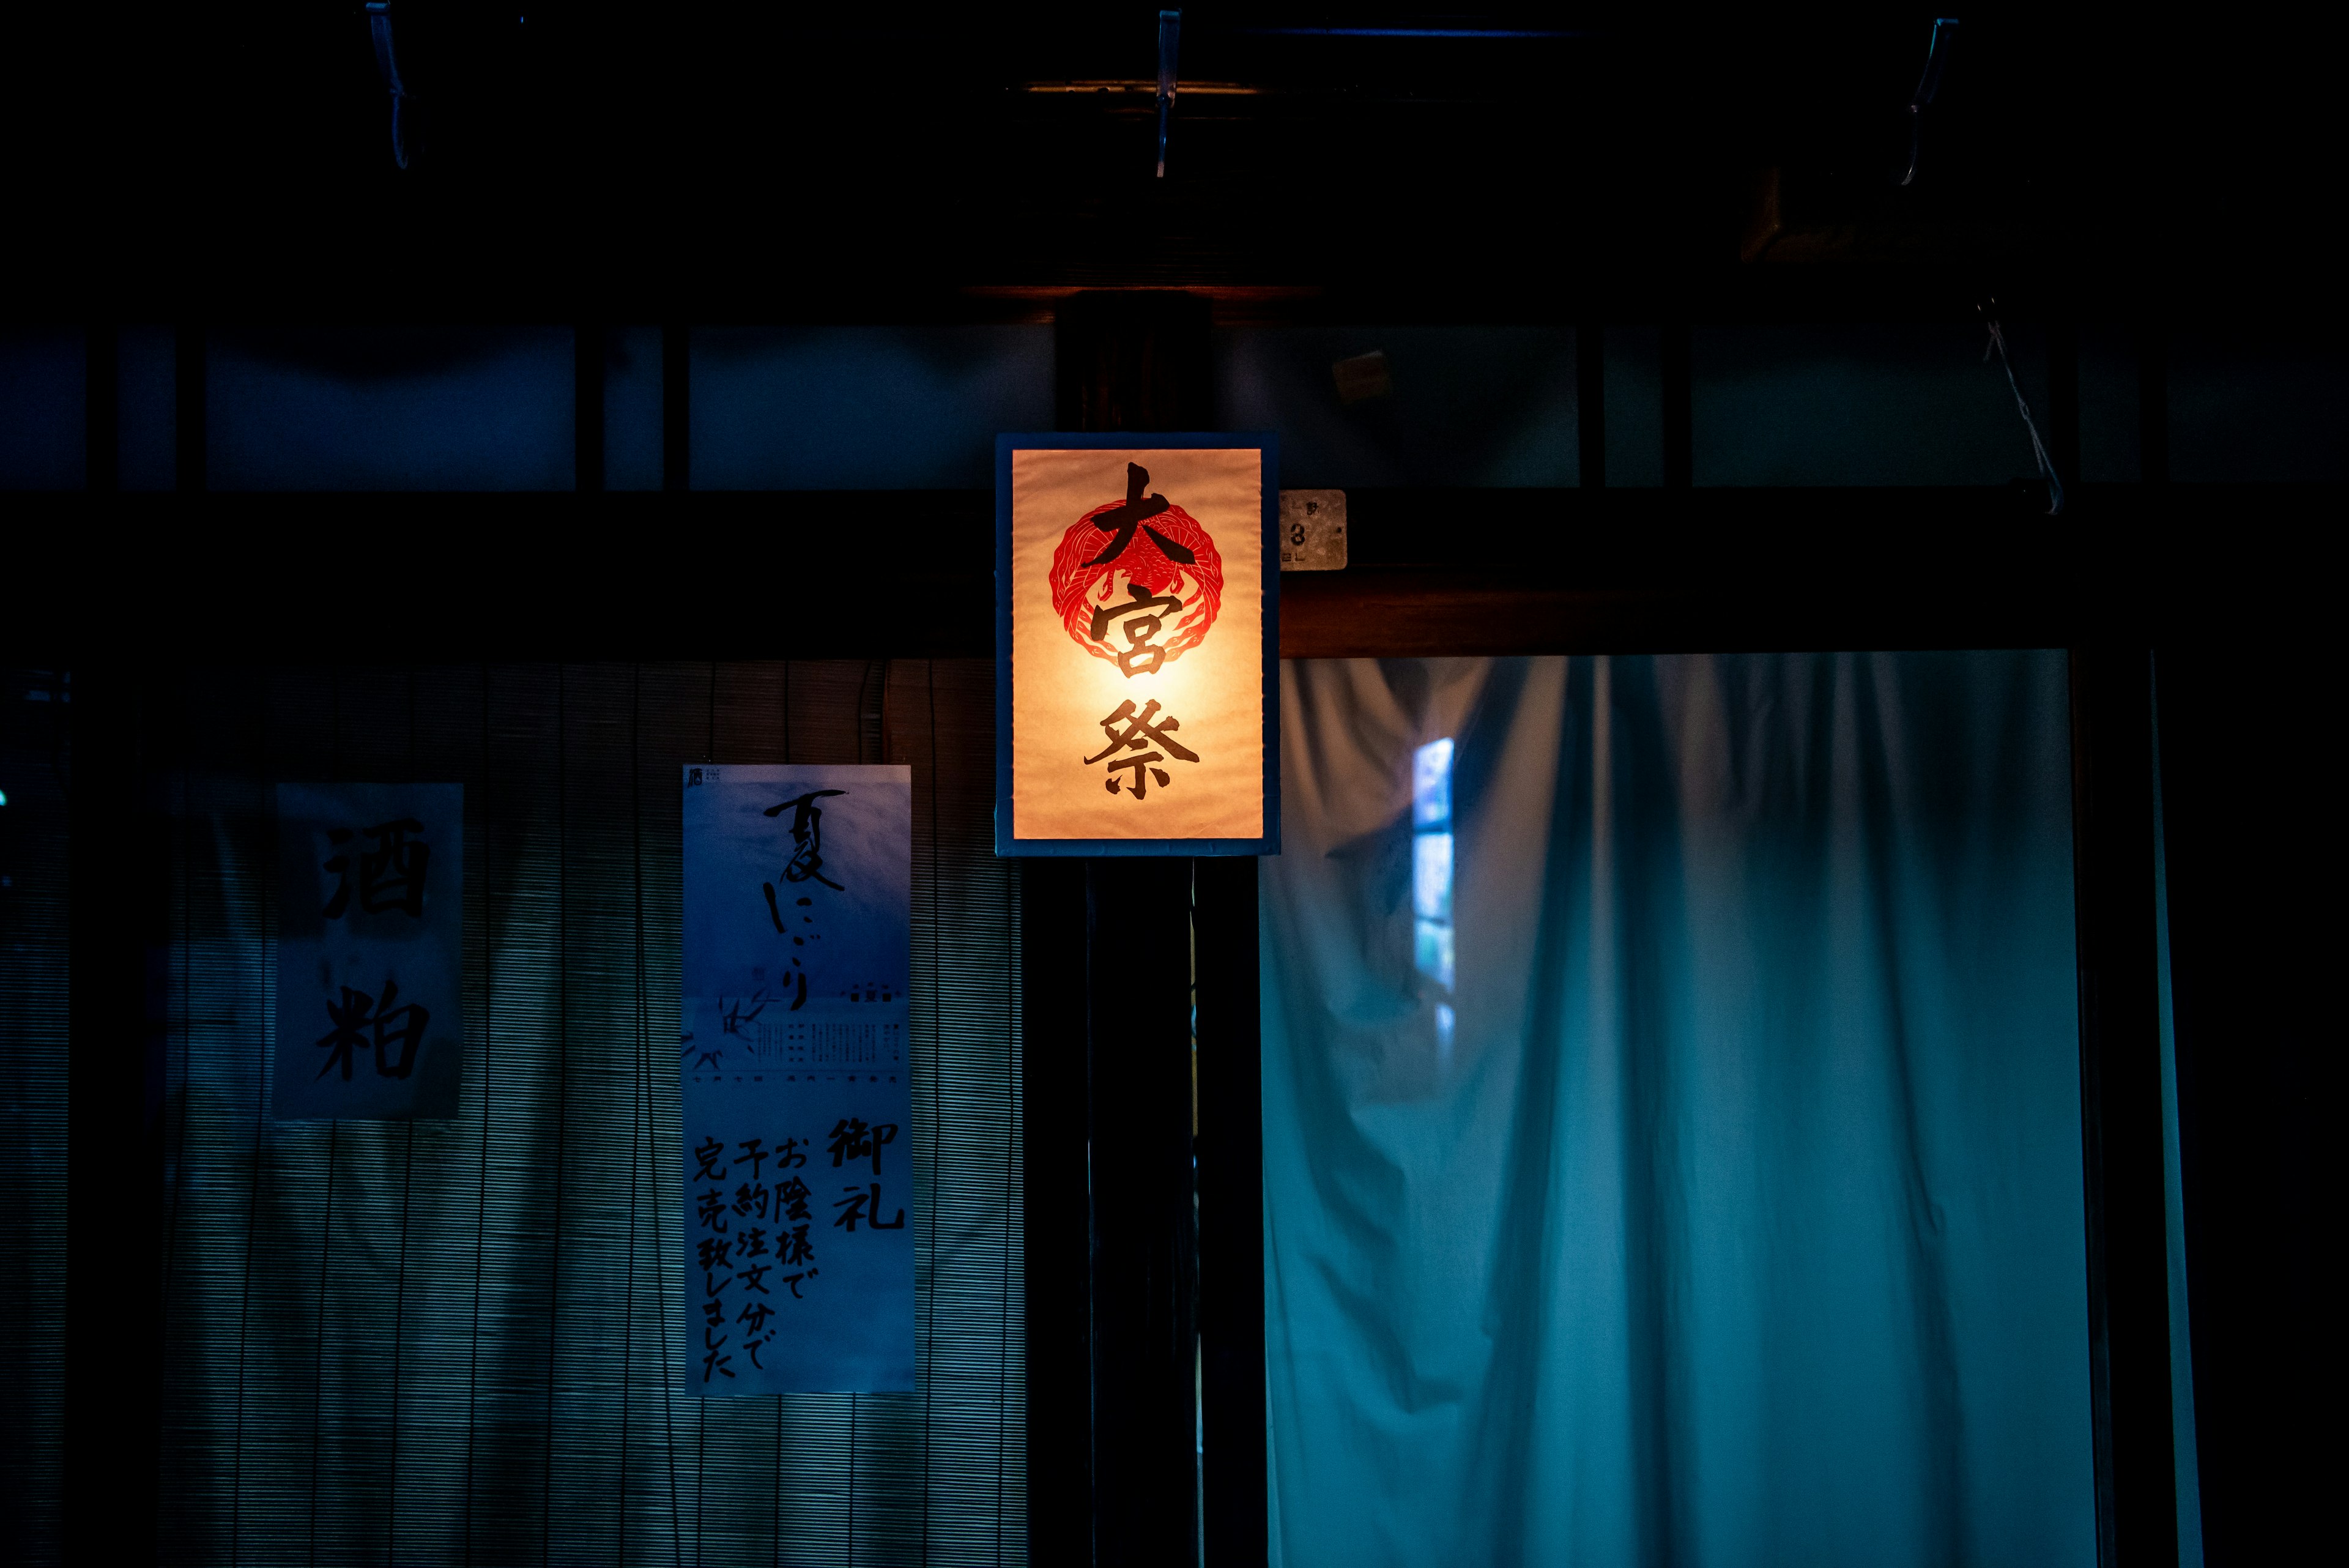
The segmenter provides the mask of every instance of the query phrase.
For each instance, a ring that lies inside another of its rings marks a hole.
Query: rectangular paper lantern
[[[1002,435],[998,438],[998,853],[1003,855],[1258,855],[1278,853],[1278,573],[1268,569],[1278,524],[1277,438],[1268,434]]]

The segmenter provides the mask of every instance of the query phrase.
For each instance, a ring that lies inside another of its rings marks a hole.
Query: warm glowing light
[[[1143,852],[1266,852],[1269,845],[1267,662],[1271,589],[1264,572],[1267,502],[1275,495],[1264,450],[1227,438],[1164,438],[1194,444],[1116,446],[1005,437],[1002,441],[998,590],[1003,646],[999,721],[1009,791],[998,798],[999,853]]]

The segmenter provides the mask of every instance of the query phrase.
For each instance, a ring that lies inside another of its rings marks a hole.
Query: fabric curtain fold
[[[1292,662],[1284,668],[1284,850],[1263,877],[1266,1216],[1274,1563],[1317,1563],[2085,1564],[2094,1559],[2065,665],[2060,651]]]

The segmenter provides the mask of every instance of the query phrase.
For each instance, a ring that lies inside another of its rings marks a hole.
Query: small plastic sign
[[[1346,493],[1341,490],[1285,490],[1279,493],[1278,562],[1281,572],[1342,570],[1348,562]]]

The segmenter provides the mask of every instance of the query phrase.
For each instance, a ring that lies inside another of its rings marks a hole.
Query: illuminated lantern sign
[[[998,854],[1260,855],[1278,852],[1276,744],[1278,575],[1265,570],[1277,523],[1276,444],[1270,435],[999,436],[998,452]]]

